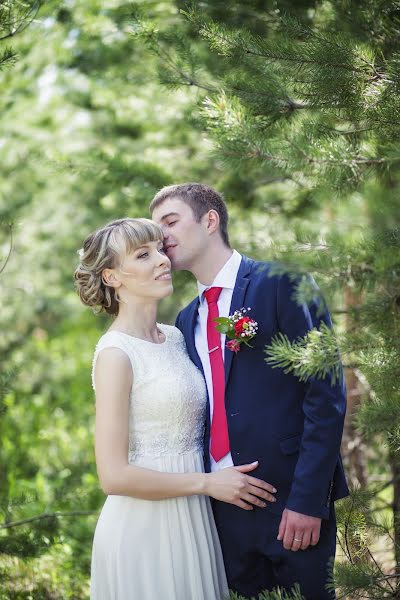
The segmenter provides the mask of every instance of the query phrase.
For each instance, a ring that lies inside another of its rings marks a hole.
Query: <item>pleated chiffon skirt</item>
[[[152,501],[120,496],[108,496],[99,517],[94,536],[91,571],[91,600],[224,600],[229,596],[221,550],[209,498],[204,496],[194,496]],[[203,472],[203,459],[200,451],[153,458],[142,457],[133,461],[139,466],[165,472]]]

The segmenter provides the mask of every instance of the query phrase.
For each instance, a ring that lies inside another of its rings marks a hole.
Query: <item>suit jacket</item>
[[[238,354],[225,349],[225,372],[226,378],[225,403],[232,459],[235,465],[259,461],[259,467],[249,474],[263,479],[277,487],[276,503],[267,503],[267,510],[279,514],[285,508],[316,517],[329,518],[331,502],[349,494],[340,455],[340,449],[346,405],[344,378],[333,385],[330,378],[318,379],[313,377],[304,383],[291,374],[285,374],[281,368],[273,368],[265,362],[265,347],[277,333],[282,332],[292,341],[323,322],[331,326],[330,316],[320,297],[307,304],[299,305],[293,298],[294,284],[287,274],[271,274],[272,263],[256,262],[244,256],[239,269],[231,303],[230,314],[243,307],[251,307],[250,316],[258,322],[258,333],[251,342],[252,348],[242,345]],[[199,301],[197,297],[177,315],[176,325],[184,335],[189,356],[202,372],[202,365],[195,347],[194,330],[197,318]],[[209,470],[209,436],[210,428],[209,411],[207,411],[204,446],[206,470]]]

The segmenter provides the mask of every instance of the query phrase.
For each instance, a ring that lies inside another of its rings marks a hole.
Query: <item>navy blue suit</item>
[[[249,316],[258,322],[258,331],[251,348],[242,345],[238,355],[225,349],[225,367],[226,381],[225,402],[232,458],[235,466],[259,460],[259,467],[249,474],[265,480],[277,488],[276,503],[267,503],[267,507],[246,511],[230,504],[213,501],[215,519],[220,537],[230,588],[248,597],[278,585],[288,590],[297,581],[303,594],[308,600],[321,600],[335,598],[325,590],[329,559],[335,555],[336,528],[333,501],[349,494],[340,457],[340,448],[346,404],[344,380],[332,385],[329,377],[323,380],[314,378],[304,382],[278,368],[273,368],[266,363],[264,349],[274,335],[281,332],[294,340],[322,322],[332,325],[326,308],[320,309],[321,298],[300,307],[293,298],[294,285],[288,275],[270,275],[271,264],[256,262],[243,256],[233,293],[230,314],[243,307],[252,307]],[[304,551],[288,551],[276,540],[281,515],[284,508],[323,519],[319,544]],[[190,357],[201,371],[202,367],[194,342],[194,330],[198,313],[198,297],[177,316],[176,325],[183,332]],[[205,435],[205,466],[209,470],[209,439],[210,423],[208,414]]]

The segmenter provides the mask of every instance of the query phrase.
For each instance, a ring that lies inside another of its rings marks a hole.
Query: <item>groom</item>
[[[203,373],[207,384],[209,403],[205,442],[206,469],[213,471],[226,467],[259,461],[259,467],[251,474],[272,484],[277,490],[275,503],[267,503],[267,507],[244,510],[233,504],[214,501],[213,507],[230,588],[248,598],[278,586],[288,591],[296,582],[307,600],[331,600],[336,596],[325,588],[335,553],[336,533],[334,501],[347,495],[348,491],[340,456],[340,447],[346,403],[343,380],[333,385],[328,379],[311,378],[305,383],[277,368],[273,369],[265,361],[264,348],[279,331],[293,340],[324,322],[331,326],[329,314],[318,298],[308,304],[298,305],[293,298],[294,288],[291,277],[270,273],[271,264],[256,262],[231,249],[227,230],[228,216],[224,200],[218,192],[203,184],[188,183],[164,187],[152,200],[150,207],[153,219],[163,228],[166,252],[175,270],[190,270],[197,279],[198,296],[178,314],[176,324],[183,333],[191,359]],[[249,348],[242,344],[237,354],[227,349],[225,336],[216,332],[214,320],[217,316],[229,316],[242,307],[248,309],[248,316],[258,322],[258,331]]]

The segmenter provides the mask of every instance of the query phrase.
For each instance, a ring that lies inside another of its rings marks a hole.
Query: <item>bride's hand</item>
[[[218,500],[233,504],[245,510],[252,510],[254,505],[260,507],[266,507],[266,501],[275,502],[276,500],[273,495],[277,490],[270,484],[262,480],[245,474],[254,470],[258,465],[258,460],[254,463],[230,467],[206,475],[206,494]]]

